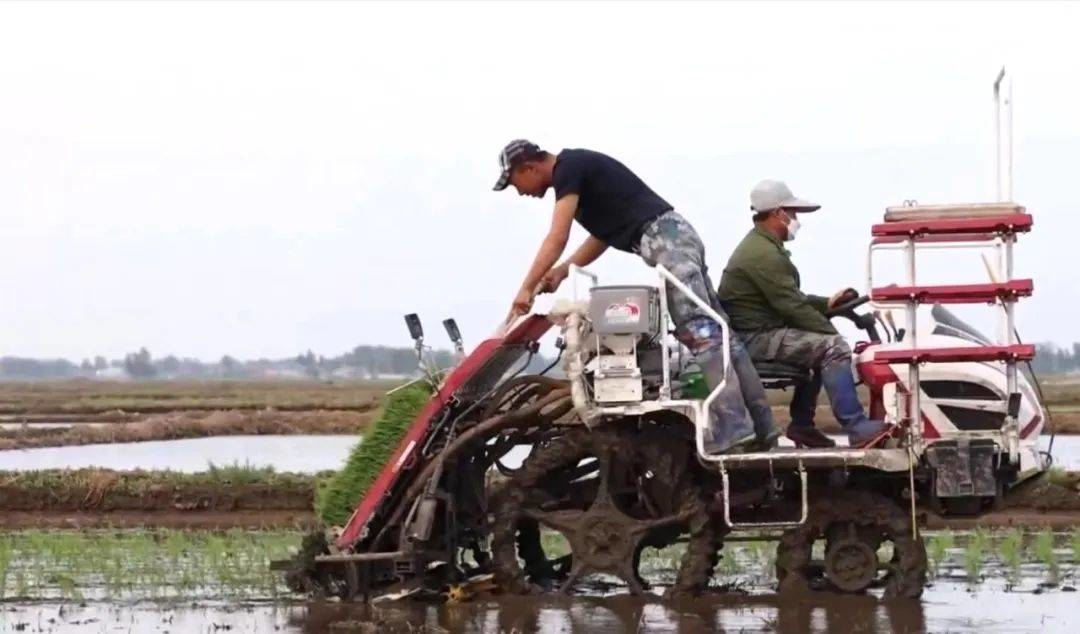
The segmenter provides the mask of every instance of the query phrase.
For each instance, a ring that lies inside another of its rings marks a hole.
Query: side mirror
[[[410,333],[411,338],[415,341],[418,341],[422,339],[424,335],[422,325],[417,314],[414,313],[405,315],[405,321]]]

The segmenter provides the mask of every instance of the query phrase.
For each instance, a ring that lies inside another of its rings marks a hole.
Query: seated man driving
[[[850,347],[825,315],[826,311],[855,297],[855,290],[846,289],[829,298],[804,294],[800,289],[800,275],[783,243],[794,239],[800,225],[798,216],[818,210],[821,206],[796,198],[783,182],[766,180],[756,184],[751,193],[754,228],[747,234],[732,254],[723,272],[718,293],[734,331],[739,335],[754,362],[774,362],[813,372],[811,379],[796,386],[790,409],[791,419],[786,435],[799,446],[832,447],[836,444],[814,426],[817,397],[823,385],[827,392],[834,415],[847,433],[851,446],[862,446],[876,439],[885,429],[883,422],[869,419],[858,399],[852,369]]]

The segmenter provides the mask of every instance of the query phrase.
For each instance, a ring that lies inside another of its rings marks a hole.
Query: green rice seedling
[[[1058,466],[1054,466],[1047,472],[1045,477],[1050,483],[1063,485],[1071,483],[1071,479],[1068,472],[1062,467]]]
[[[384,465],[389,460],[409,426],[431,397],[428,384],[419,383],[388,395],[382,416],[372,427],[370,432],[352,449],[344,467],[316,490],[314,507],[317,515],[324,523],[331,525],[342,525],[346,523],[356,504],[374,482]]]
[[[1074,528],[1070,536],[1070,542],[1072,554],[1072,561],[1074,565],[1080,566],[1080,528]]]
[[[1039,561],[1047,566],[1053,576],[1056,576],[1058,569],[1058,557],[1054,547],[1054,537],[1053,533],[1049,528],[1037,534],[1033,546],[1035,556]]]
[[[720,558],[717,569],[718,572],[724,575],[735,575],[742,569],[732,549],[726,549],[728,552],[720,554]]]
[[[142,600],[171,601],[190,599],[219,600],[275,597],[282,590],[280,578],[269,571],[269,559],[281,557],[294,548],[300,537],[294,532],[230,531],[226,533],[187,533],[179,531],[24,531],[11,534],[0,534],[0,553],[10,552],[11,560],[2,590],[7,597],[14,595],[34,600],[66,598],[76,600],[84,597],[96,600]]]
[[[1019,569],[1022,562],[1023,544],[1023,533],[1018,527],[1006,532],[998,543],[998,549],[1003,563],[1011,572],[1015,572]]]
[[[927,541],[927,549],[929,558],[931,562],[934,574],[937,575],[941,565],[948,553],[948,551],[954,547],[954,537],[951,531],[946,530],[936,535],[931,536]]]
[[[6,588],[8,572],[12,556],[12,540],[5,536],[0,536],[0,601],[4,600]]]
[[[29,584],[23,569],[17,569],[15,575],[15,589],[14,596],[17,598],[21,598],[29,596]]]
[[[985,554],[989,544],[989,534],[985,531],[981,529],[977,529],[970,537],[967,542],[964,553],[964,565],[970,581],[977,581],[980,575]]]
[[[50,582],[54,583],[59,587],[63,597],[78,602],[82,602],[84,597],[77,587],[75,582],[70,576],[66,575],[58,574],[49,579]]]
[[[555,558],[564,556],[571,553],[570,546],[564,535],[556,531],[541,531],[541,546],[548,558]]]

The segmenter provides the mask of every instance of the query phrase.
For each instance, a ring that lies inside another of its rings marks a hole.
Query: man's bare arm
[[[587,266],[600,257],[608,248],[607,244],[595,237],[590,235],[568,259],[560,265],[568,270],[571,264],[581,267]]]
[[[551,226],[547,235],[539,248],[533,263],[519,290],[532,292],[540,281],[544,274],[553,267],[564,251],[569,238],[570,229],[576,213],[578,204],[578,194],[571,194],[559,199],[556,203]]]
[[[554,267],[545,274],[541,280],[540,293],[554,293],[568,276],[571,264],[583,267],[593,262],[606,251],[609,245],[590,235],[571,256],[559,265]]]
[[[569,236],[571,226],[577,210],[578,195],[571,194],[559,199],[556,203],[551,226],[547,235],[540,246],[527,275],[513,301],[507,321],[512,321],[515,316],[527,314],[531,309],[534,296],[543,277],[554,265],[565,249]]]

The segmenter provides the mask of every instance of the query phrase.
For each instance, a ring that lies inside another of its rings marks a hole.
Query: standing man
[[[501,175],[494,188],[498,192],[512,184],[520,195],[541,198],[553,187],[556,199],[552,223],[512,304],[508,321],[531,310],[536,287],[542,292],[554,292],[568,275],[570,264],[585,267],[594,261],[609,247],[640,255],[650,267],[661,263],[693,291],[723,314],[707,273],[703,244],[692,226],[623,164],[605,154],[583,149],[567,149],[554,156],[526,140],[511,141],[500,154]],[[676,329],[676,337],[696,355],[707,384],[712,389],[727,375],[726,388],[712,405],[712,452],[733,452],[752,448],[772,448],[779,436],[759,378],[745,349],[731,337],[731,371],[723,366],[722,334],[719,326],[683,294],[669,289],[668,304]],[[556,264],[566,248],[573,220],[577,220],[591,236],[562,263]],[[746,422],[747,408],[753,420],[753,429]]]
[[[817,398],[823,384],[829,397],[834,415],[848,434],[851,446],[861,446],[878,437],[885,429],[883,422],[868,419],[857,396],[852,369],[852,350],[823,313],[858,296],[854,289],[844,289],[829,298],[804,294],[800,289],[800,276],[783,244],[794,239],[800,226],[798,216],[818,210],[821,206],[796,198],[783,182],[766,180],[757,184],[750,193],[754,227],[736,248],[723,272],[718,294],[730,317],[730,323],[755,361],[773,361],[813,371],[812,381],[796,386],[790,409],[792,420],[786,435],[797,444],[812,447],[831,447],[836,444],[814,426]]]

